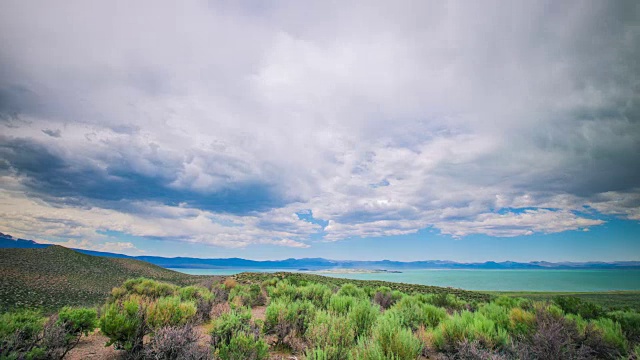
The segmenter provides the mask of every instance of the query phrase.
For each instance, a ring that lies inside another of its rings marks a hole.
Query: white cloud
[[[573,230],[584,230],[591,226],[597,226],[605,223],[603,220],[591,219],[578,216],[570,212],[564,211],[555,211],[544,209],[537,210],[526,210],[521,213],[508,212],[503,214],[481,214],[471,221],[463,221],[442,223],[435,226],[440,229],[443,234],[448,234],[457,237],[465,236],[471,234],[484,234],[492,236],[507,237],[512,237],[526,235],[530,235],[534,233],[555,233]]]
[[[57,242],[44,239],[38,239],[38,243],[50,244],[62,246],[69,248],[89,250],[105,252],[109,252],[132,255],[139,255],[145,251],[136,248],[135,245],[130,242],[109,242],[99,243],[86,239],[72,239],[65,241]]]
[[[235,248],[240,248],[251,244],[262,243],[301,248],[310,246],[303,241],[320,230],[320,226],[300,219],[296,216],[293,209],[280,209],[253,216],[236,216],[150,203],[137,204],[138,210],[134,213],[126,213],[114,210],[97,208],[59,207],[0,190],[0,215],[3,221],[0,225],[0,231],[22,237],[34,239],[48,238],[59,239],[70,239],[68,244],[93,250],[107,251],[106,248],[116,248],[126,243],[104,242],[109,238],[101,233],[108,231],[115,231],[141,237],[166,238],[189,242]],[[93,247],[89,246],[88,240],[96,241]]]
[[[327,222],[325,240],[406,234],[430,227],[455,236],[479,233],[495,236],[514,236],[536,232],[549,233],[601,225],[601,221],[575,215],[588,208],[640,221],[640,168],[634,155],[640,151],[637,95],[639,43],[636,3],[559,2],[523,2],[516,4],[425,1],[349,3],[307,3],[289,2],[248,7],[220,2],[187,2],[176,8],[152,2],[36,4],[25,1],[8,1],[0,15],[0,117],[3,128],[1,173],[3,194],[0,227],[11,233],[100,240],[95,230],[119,231],[138,236],[169,238],[233,247],[264,243],[296,247],[309,246],[309,238],[323,229],[294,215],[304,210]],[[245,198],[230,198],[249,210],[232,213],[218,196],[249,188]],[[40,146],[34,153],[52,155],[38,163],[23,150],[31,142]],[[251,201],[253,187],[278,199]],[[184,192],[194,192],[212,208],[180,197]],[[124,189],[129,180],[134,188],[122,200],[113,188]],[[501,208],[538,208],[524,212],[497,213]],[[48,178],[49,166],[64,170]],[[57,138],[42,129],[56,129]]]

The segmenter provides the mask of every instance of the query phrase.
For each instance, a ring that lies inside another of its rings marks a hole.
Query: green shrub
[[[182,287],[177,289],[177,294],[181,299],[186,301],[189,300],[196,300],[202,298],[202,299],[213,300],[214,296],[212,292],[208,289],[200,286],[195,286],[190,286]]]
[[[616,311],[608,314],[608,317],[614,320],[620,324],[623,332],[629,341],[636,342],[640,342],[640,313],[629,311]]]
[[[628,343],[622,331],[620,324],[610,319],[606,318],[598,318],[600,319],[591,320],[590,322],[596,329],[600,331],[604,340],[606,344],[618,350],[622,355],[626,354]]]
[[[458,298],[454,295],[445,293],[439,293],[437,294],[430,294],[423,297],[424,301],[438,307],[444,308],[452,310],[461,310],[468,306],[466,302]]]
[[[255,284],[249,285],[250,305],[252,307],[265,305],[266,301],[266,299],[259,285]]]
[[[276,336],[276,340],[278,345],[284,344],[285,338],[294,331],[294,323],[295,321],[290,314],[289,310],[292,303],[288,299],[284,300],[281,298],[272,301],[266,309],[265,314],[264,332],[267,334],[271,334]]]
[[[586,330],[589,325],[589,321],[584,319],[579,315],[573,314],[568,314],[564,316],[566,317],[564,318],[574,324],[577,330],[579,334],[584,334]]]
[[[379,345],[381,351],[387,359],[395,359],[399,360],[410,359],[414,360],[420,355],[423,346],[420,340],[416,338],[410,330],[402,326],[401,320],[395,312],[387,312],[381,316],[373,330],[373,339],[375,343]]]
[[[353,305],[348,315],[351,322],[355,328],[355,334],[357,337],[364,336],[368,336],[380,313],[379,307],[371,304],[368,300],[360,300]]]
[[[329,287],[323,284],[313,283],[306,285],[297,287],[286,281],[280,281],[274,286],[270,286],[266,289],[272,300],[277,299],[287,299],[292,302],[294,301],[309,300],[316,308],[326,309],[328,305],[329,300],[333,293]]]
[[[443,320],[447,317],[447,312],[443,309],[427,303],[420,302],[418,298],[413,296],[406,296],[399,300],[389,311],[395,311],[399,317],[402,325],[415,331],[421,326],[433,327],[438,325]]]
[[[17,311],[4,313],[0,315],[0,339],[5,339],[14,335],[15,333],[20,332],[22,338],[36,338],[42,329],[46,319],[38,311],[26,310],[19,310]]]
[[[150,330],[146,323],[145,317],[146,305],[140,298],[134,296],[123,301],[108,304],[103,308],[101,317],[99,321],[99,326],[102,333],[110,339],[105,346],[113,345],[118,349],[123,349],[127,351],[136,353],[142,350],[143,340],[144,336],[148,334]]]
[[[449,317],[448,316],[445,310],[434,305],[430,304],[423,304],[422,307],[423,316],[424,316],[423,320],[423,324],[430,327],[436,327],[442,321]]]
[[[500,296],[495,299],[491,302],[497,305],[504,307],[508,309],[516,308],[520,308],[526,310],[532,310],[532,301],[528,299],[505,296]]]
[[[42,337],[42,345],[47,351],[47,357],[54,359],[62,359],[72,349],[76,347],[83,335],[87,336],[91,332],[98,326],[97,315],[96,309],[63,307],[57,315],[51,316],[45,325]]]
[[[243,331],[235,333],[235,334],[228,344],[222,343],[216,351],[217,358],[224,360],[258,360],[269,359],[268,346],[264,340],[254,333],[250,333]]]
[[[445,352],[453,352],[458,343],[462,342],[467,337],[468,329],[468,321],[464,321],[462,315],[456,314],[452,317],[442,322],[432,333],[432,344],[435,349]]]
[[[241,309],[239,310],[232,310],[229,312],[223,314],[212,322],[212,328],[210,332],[212,345],[214,349],[217,349],[224,345],[228,346],[236,335],[242,333],[252,333],[258,328],[251,321],[251,312],[247,309]]]
[[[508,329],[510,325],[509,308],[498,305],[495,303],[488,303],[480,306],[478,312],[494,322],[496,325],[501,327],[505,329]]]
[[[571,296],[555,296],[554,299],[554,303],[562,309],[566,313],[570,313],[579,315],[585,319],[595,319],[604,315],[604,311],[602,307],[590,302],[584,301],[579,298]]]
[[[330,299],[328,309],[336,314],[345,315],[349,312],[351,308],[358,300],[357,298],[350,296],[343,295],[339,295],[335,294]]]
[[[540,314],[544,314],[556,318],[564,318],[565,312],[558,306],[552,303],[544,302],[534,302],[533,307],[536,315]]]
[[[229,300],[231,304],[237,307],[253,307],[263,305],[265,304],[266,300],[259,285],[254,284],[247,286],[239,285],[234,287],[229,294]]]
[[[535,328],[535,314],[522,309],[523,308],[516,307],[512,308],[509,314],[509,329],[514,335],[521,336],[527,335],[531,333]]]
[[[331,313],[324,311],[319,311],[306,332],[305,336],[309,341],[312,349],[317,348],[321,348],[326,355],[326,359],[333,360],[340,360],[348,358],[349,349],[353,346],[355,335],[354,327],[351,323],[348,317]]]
[[[327,309],[332,293],[331,289],[328,286],[320,284],[311,284],[306,286],[298,288],[295,297],[296,300],[308,300],[314,304],[318,308],[323,309]]]
[[[45,349],[39,345],[40,336],[46,320],[39,312],[28,310],[20,310],[18,311],[5,313],[0,315],[0,359],[10,359],[33,358],[35,359],[44,358],[46,354]]]
[[[509,336],[506,330],[500,327],[492,320],[480,313],[473,313],[466,311],[462,311],[461,313],[457,313],[441,323],[433,332],[433,346],[440,351],[449,352],[455,352],[457,345],[465,340],[470,342],[477,341],[483,346],[488,349],[503,347],[509,343]]]
[[[171,296],[169,297],[162,297],[153,302],[149,303],[146,308],[146,319],[147,323],[152,329],[156,329],[167,326],[174,326],[187,324],[193,320],[197,312],[197,305],[192,301],[185,301],[183,302],[179,296]]]
[[[363,286],[362,288],[366,295],[369,299],[373,298],[376,292],[376,290],[374,287],[366,285],[367,286]]]
[[[134,294],[153,299],[156,299],[161,297],[174,295],[178,286],[149,279],[143,278],[129,279],[123,284],[124,294],[119,290],[115,290],[118,294],[125,295],[130,295]]]
[[[470,330],[471,338],[477,341],[487,349],[493,349],[505,347],[510,342],[510,338],[508,332],[505,328],[500,327],[497,323],[490,319],[476,313],[474,317],[473,321],[470,325]]]
[[[196,315],[197,321],[204,322],[210,320],[211,312],[216,301],[216,296],[209,289],[199,286],[186,286],[178,289],[178,294],[183,301],[187,301],[190,300],[195,302],[197,310]]]
[[[277,340],[278,345],[286,345],[290,346],[292,344],[285,344],[285,338],[292,336],[294,337],[304,335],[315,316],[316,312],[315,306],[309,300],[291,302],[287,300],[277,300],[272,302],[267,308],[265,314],[265,322],[264,329],[265,333],[275,335]]]
[[[272,278],[264,280],[261,285],[265,288],[276,286],[276,285],[279,281],[280,280],[276,277],[272,277]]]
[[[41,317],[40,312],[24,310],[0,315],[0,359],[61,359],[73,348],[77,345],[82,335],[94,330],[96,326],[96,310],[90,309],[64,307],[59,313],[48,318]]]
[[[305,360],[329,360],[329,357],[327,353],[323,349],[319,348],[316,348],[308,350],[305,357]]]
[[[293,302],[296,299],[298,292],[297,288],[288,281],[279,281],[276,286],[268,288],[268,293],[272,300],[277,299],[288,299]]]
[[[348,283],[342,286],[337,293],[337,295],[346,296],[351,296],[357,298],[363,298],[361,299],[367,298],[367,295],[364,290],[352,284]]]
[[[66,334],[73,337],[84,335],[86,336],[96,328],[98,324],[97,316],[97,312],[95,309],[83,308],[79,308],[63,307],[58,313],[57,323],[64,327]]]
[[[350,360],[385,360],[389,359],[385,354],[381,347],[379,343],[368,338],[360,338],[357,344],[352,351],[350,355]]]

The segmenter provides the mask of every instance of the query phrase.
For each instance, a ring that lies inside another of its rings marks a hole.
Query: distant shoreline
[[[308,271],[313,273],[322,274],[365,274],[388,273],[402,273],[402,271],[393,270],[379,269],[338,269],[318,270],[314,271],[305,269],[298,269],[301,271]]]

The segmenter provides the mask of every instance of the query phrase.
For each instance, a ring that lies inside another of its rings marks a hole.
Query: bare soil
[[[120,359],[123,352],[114,349],[113,346],[104,347],[108,340],[108,338],[100,333],[98,329],[96,331],[88,336],[82,338],[76,347],[69,352],[65,357],[65,359],[72,360],[97,359],[104,359],[111,360]]]

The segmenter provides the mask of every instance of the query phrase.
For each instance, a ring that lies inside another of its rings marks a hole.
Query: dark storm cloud
[[[261,211],[283,205],[271,185],[257,183],[237,184],[213,193],[190,191],[171,188],[170,183],[174,178],[149,177],[134,171],[125,164],[118,164],[102,169],[68,161],[63,156],[53,153],[45,146],[29,139],[19,138],[9,138],[2,136],[0,140],[0,158],[5,160],[4,170],[23,177],[23,183],[30,191],[51,201],[72,202],[86,206],[99,205],[111,208],[131,209],[128,205],[128,201],[151,201],[176,206],[181,202],[187,206],[205,210],[240,214],[257,211]],[[176,172],[180,169],[172,169]]]
[[[61,130],[59,129],[51,130],[53,129],[44,129],[41,131],[45,134],[55,138],[60,138],[61,136]]]

